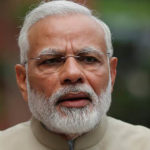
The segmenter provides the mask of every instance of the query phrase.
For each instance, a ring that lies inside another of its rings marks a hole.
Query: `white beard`
[[[53,95],[48,98],[45,98],[44,94],[41,94],[30,88],[29,82],[27,82],[28,88],[28,100],[30,111],[31,111],[33,116],[40,121],[50,130],[58,133],[67,134],[65,135],[74,134],[80,134],[85,133],[93,129],[101,120],[106,114],[109,109],[111,101],[111,78],[105,91],[101,91],[101,95],[97,96],[93,89],[89,86],[80,84],[73,86],[67,86],[58,90]],[[83,108],[69,108],[61,107],[61,112],[56,109],[56,103],[59,98],[64,95],[71,92],[83,92],[88,93],[92,101],[91,104]]]

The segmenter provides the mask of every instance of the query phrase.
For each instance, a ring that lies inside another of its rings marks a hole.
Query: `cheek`
[[[35,74],[33,75],[29,75],[29,80],[31,88],[39,92],[40,93],[42,93],[48,97],[52,95],[51,94],[56,90],[58,84],[56,83],[58,83],[58,79],[56,75],[50,75],[49,77],[45,76],[47,77],[40,75]]]
[[[100,95],[101,91],[106,89],[106,88],[108,84],[109,78],[109,71],[105,69],[106,70],[101,71],[93,72],[95,73],[88,72],[86,73],[86,77],[88,81],[88,82],[93,89],[96,93],[98,95]]]

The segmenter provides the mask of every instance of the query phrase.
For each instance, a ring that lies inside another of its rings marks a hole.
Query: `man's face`
[[[30,107],[36,103],[35,99],[39,99],[42,101],[53,101],[53,103],[49,105],[50,104],[46,103],[55,110],[51,112],[51,108],[46,109],[51,113],[58,113],[60,117],[65,118],[69,117],[68,116],[67,110],[74,112],[86,109],[87,113],[92,113],[93,109],[95,112],[96,102],[94,101],[100,101],[100,98],[106,90],[109,84],[109,96],[114,83],[116,72],[116,66],[117,62],[116,58],[111,58],[108,62],[108,58],[106,54],[106,46],[104,38],[104,31],[95,21],[88,17],[83,15],[69,15],[64,17],[60,16],[53,16],[47,17],[39,21],[30,28],[28,36],[29,40],[30,48],[28,55],[28,62],[27,72],[23,71],[20,71],[22,66],[16,66],[16,68],[18,83],[22,91],[24,98],[29,101]],[[53,63],[51,66],[46,62],[41,62],[35,59],[29,59],[30,58],[35,58],[42,54],[42,55],[46,53],[52,53],[52,55],[62,56],[67,58],[56,72],[54,66],[57,64]],[[86,60],[79,60],[79,62],[72,56],[76,56],[78,54],[83,55],[87,57]],[[96,70],[88,69],[89,65],[92,69],[97,66],[93,63],[98,63]],[[50,67],[55,71],[44,71]],[[96,62],[95,58],[96,58],[102,62]],[[30,104],[30,99],[34,99],[31,103]],[[87,49],[91,50],[87,53]],[[86,53],[84,50],[86,49]],[[27,74],[27,78],[25,77]],[[99,102],[100,104],[103,102]],[[35,112],[31,110],[33,113]]]

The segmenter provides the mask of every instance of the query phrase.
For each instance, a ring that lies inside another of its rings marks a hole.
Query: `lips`
[[[80,93],[82,92],[78,93],[70,93],[63,96],[57,101],[57,105],[64,106],[62,107],[75,108],[81,108],[87,106],[89,103],[90,105],[91,100],[88,94],[84,93]]]

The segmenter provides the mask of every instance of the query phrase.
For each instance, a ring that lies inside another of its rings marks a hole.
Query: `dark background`
[[[150,127],[150,56],[150,1],[146,0],[125,0],[127,1],[119,0],[87,0],[87,5],[92,9],[94,14],[98,16],[108,24],[112,32],[113,46],[115,51],[114,55],[118,57],[119,59],[117,70],[118,70],[117,78],[113,94],[113,99],[111,108],[108,114],[114,117],[134,124],[140,124],[145,126]],[[22,22],[24,17],[28,10],[30,10],[36,6],[39,0],[0,0],[0,130],[7,128],[22,121],[27,121],[30,117],[30,115],[27,104],[23,100],[20,93],[16,83],[14,67],[16,63],[19,63],[19,49],[17,45],[17,39]],[[81,2],[83,0],[78,0]]]

